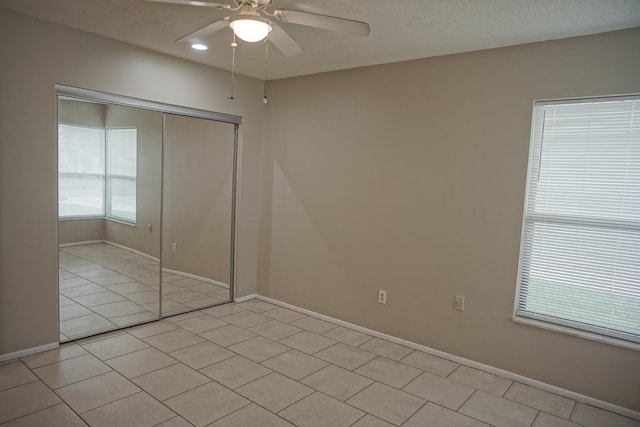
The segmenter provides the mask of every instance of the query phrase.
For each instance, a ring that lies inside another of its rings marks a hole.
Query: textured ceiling
[[[269,49],[268,80],[328,71],[555,39],[591,34],[640,26],[640,0],[301,0],[272,0],[272,8],[293,9],[366,21],[372,26],[369,37],[359,37],[289,24],[280,24],[306,50],[302,56],[287,58],[274,48]],[[209,37],[209,51],[197,52],[175,40],[211,22],[228,15],[227,11],[208,8],[147,2],[143,0],[0,0],[0,6],[43,19],[227,70],[231,70],[231,30],[227,28]],[[238,73],[264,79],[264,43],[251,44],[239,41],[236,69]],[[220,3],[233,4],[233,0],[216,0]]]

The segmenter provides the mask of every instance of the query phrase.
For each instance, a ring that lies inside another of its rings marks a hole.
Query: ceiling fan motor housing
[[[271,0],[243,0],[239,2],[240,7],[241,6],[249,6],[253,8],[263,8],[271,4]]]

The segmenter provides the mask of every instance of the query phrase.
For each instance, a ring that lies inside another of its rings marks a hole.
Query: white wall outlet
[[[385,290],[380,289],[378,295],[378,303],[382,304],[386,304],[387,300],[387,291]]]
[[[148,227],[148,231],[151,232],[152,232],[152,224],[149,223],[147,226]]]
[[[178,243],[174,242],[172,244],[172,252],[176,252],[177,250],[177,244]]]
[[[455,296],[454,303],[454,309],[461,311],[464,311],[464,301],[465,297],[463,296]]]

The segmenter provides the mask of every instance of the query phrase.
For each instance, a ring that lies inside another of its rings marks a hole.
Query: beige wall
[[[270,82],[262,162],[261,241],[258,293],[308,309],[626,407],[640,411],[640,352],[634,351],[512,322],[526,175],[532,103],[536,99],[640,92],[640,29],[386,65]],[[466,296],[465,312],[453,310],[454,294]],[[388,304],[379,306],[376,301],[378,289],[388,290]]]
[[[60,220],[58,224],[58,244],[68,244],[81,242],[105,240],[105,221],[102,217],[95,219],[71,220]]]
[[[181,60],[104,38],[26,17],[6,10],[0,9],[0,143],[0,356],[55,342],[58,338],[57,278],[56,123],[56,83],[242,116],[244,124],[240,128],[242,169],[239,192],[237,296],[255,293],[257,255],[257,218],[259,147],[264,106],[262,102],[262,81],[241,77],[237,78],[236,101],[228,100],[230,77],[228,72]]]

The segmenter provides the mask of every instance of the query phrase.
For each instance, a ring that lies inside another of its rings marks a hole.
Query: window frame
[[[528,312],[519,309],[519,303],[522,299],[523,287],[524,264],[525,260],[524,252],[529,241],[527,237],[527,227],[530,222],[535,223],[535,217],[541,218],[539,214],[528,212],[531,197],[535,197],[530,187],[532,170],[536,169],[539,173],[539,166],[533,169],[532,162],[537,158],[541,163],[543,141],[538,145],[536,138],[538,131],[537,122],[545,120],[537,115],[543,114],[540,107],[548,105],[556,105],[578,103],[616,101],[628,99],[640,100],[640,94],[626,94],[622,95],[585,97],[540,100],[536,100],[532,103],[529,148],[527,163],[526,184],[522,218],[516,287],[512,320],[515,322],[592,340],[640,351],[640,335],[620,333],[566,318]],[[606,227],[610,225],[607,221],[594,221],[588,224],[576,217],[572,219],[558,216],[559,221],[566,224],[579,224],[589,227]],[[636,230],[638,225],[629,223],[631,229]],[[621,228],[627,228],[624,223]]]

